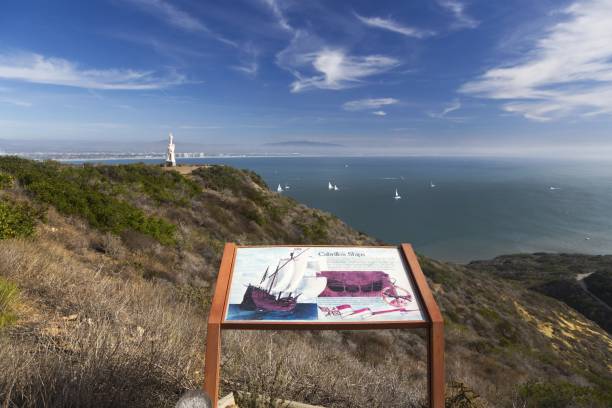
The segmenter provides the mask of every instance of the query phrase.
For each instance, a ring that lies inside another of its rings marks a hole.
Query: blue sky
[[[0,6],[0,140],[72,140],[83,143],[104,140],[134,143],[162,139],[171,130],[180,141],[201,143],[215,149],[253,148],[268,143],[305,140],[341,144],[354,152],[390,154],[607,154],[612,152],[612,0],[561,1],[543,0],[320,1],[272,0],[193,1],[147,0],[47,1],[4,0]]]

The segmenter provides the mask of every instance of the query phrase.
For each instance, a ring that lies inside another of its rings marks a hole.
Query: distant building
[[[171,132],[169,135],[169,141],[167,149],[167,153],[166,158],[165,165],[169,167],[175,167],[176,165],[175,149],[175,145],[173,141],[173,135]]]

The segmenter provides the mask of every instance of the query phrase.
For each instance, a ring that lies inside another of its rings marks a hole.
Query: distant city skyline
[[[159,0],[26,1],[8,0],[0,9],[0,153],[32,148],[99,149],[117,143],[135,151],[159,144],[172,131],[176,135],[177,153],[187,146],[215,153],[238,153],[297,150],[306,154],[376,154],[576,156],[612,157],[612,0],[516,0],[500,2],[482,0],[380,1],[344,1],[244,0],[231,1]]]

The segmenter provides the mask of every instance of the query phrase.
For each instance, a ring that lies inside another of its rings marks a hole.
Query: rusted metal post
[[[445,398],[444,350],[444,325],[442,315],[420,266],[416,255],[410,244],[402,244],[402,250],[409,265],[411,273],[423,302],[427,313],[429,316],[429,325],[427,329],[428,390],[429,404],[430,408],[444,408]]]
[[[225,247],[210,311],[207,328],[207,340],[205,358],[205,377],[204,388],[206,392],[212,400],[213,408],[217,408],[219,397],[219,384],[221,353],[221,323],[225,308],[225,304],[236,247],[234,243],[227,243]]]

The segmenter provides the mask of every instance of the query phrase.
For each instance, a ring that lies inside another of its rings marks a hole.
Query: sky
[[[406,154],[612,155],[612,0],[414,0],[410,1],[184,0],[123,0],[53,1],[3,0],[0,6],[0,144],[55,143],[77,146],[141,144],[163,140],[172,130],[179,150],[183,146],[198,144],[212,152],[261,151],[281,143],[297,151],[302,141],[331,144],[317,146],[321,153]]]

